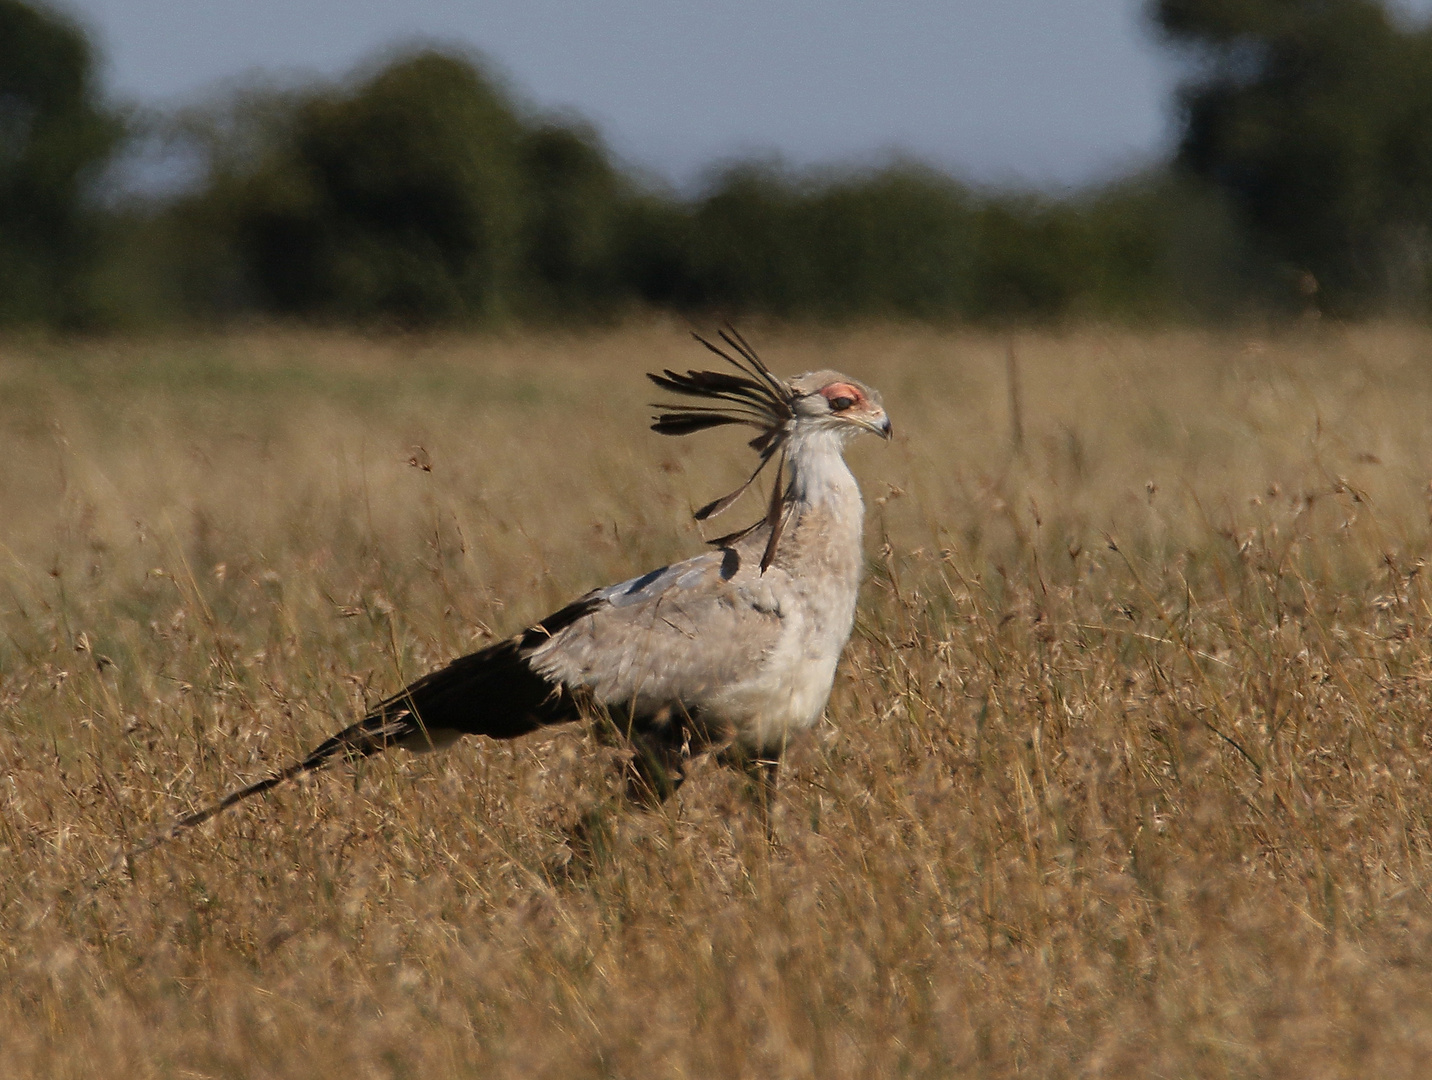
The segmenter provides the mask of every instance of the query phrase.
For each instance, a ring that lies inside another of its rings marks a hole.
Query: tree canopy
[[[105,109],[95,78],[94,56],[82,31],[52,11],[12,0],[0,0],[0,321],[35,319],[65,322],[84,317],[84,277],[97,253],[96,219],[86,198],[88,189],[110,158],[122,135],[121,122]]]
[[[1183,129],[1178,164],[1227,193],[1260,243],[1292,273],[1312,272],[1332,303],[1351,309],[1388,301],[1423,310],[1428,303],[1432,229],[1432,30],[1399,24],[1383,4],[1368,0],[1156,0],[1154,18],[1173,41],[1195,52],[1198,72],[1182,88]]]
[[[642,307],[827,319],[879,317],[1000,321],[1082,316],[1165,319],[1304,309],[1310,295],[1335,312],[1432,311],[1432,29],[1397,19],[1378,0],[1149,0],[1150,19],[1190,63],[1180,94],[1180,144],[1174,161],[1087,190],[1057,195],[980,189],[913,161],[796,171],[769,160],[726,163],[695,192],[679,193],[621,166],[586,122],[529,108],[474,54],[433,48],[387,55],[345,78],[277,89],[254,84],[171,115],[157,127],[202,164],[188,189],[100,201],[94,195],[128,130],[96,85],[94,55],[82,32],[61,16],[23,0],[0,0],[0,323],[214,322],[241,315],[409,325],[607,318]]]

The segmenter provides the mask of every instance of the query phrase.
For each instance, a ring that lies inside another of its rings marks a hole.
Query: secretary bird
[[[552,725],[592,716],[631,745],[627,793],[642,803],[663,802],[681,785],[692,757],[711,751],[754,776],[768,835],[777,768],[791,738],[816,724],[828,700],[838,659],[850,635],[862,565],[862,498],[842,453],[847,437],[863,430],[889,439],[892,427],[876,390],[829,369],[783,380],[772,374],[735,329],[720,334],[725,348],[695,336],[734,371],[666,371],[647,376],[668,393],[704,400],[704,404],[658,404],[652,430],[667,435],[685,435],[724,425],[748,425],[759,433],[748,443],[760,456],[755,470],[739,488],[694,512],[703,521],[731,507],[773,460],[777,469],[767,513],[753,525],[709,542],[715,550],[587,594],[515,636],[464,657],[415,681],[284,769],[177,820],[127,853],[140,854],[248,798],[340,759],[364,757],[395,746],[420,751],[441,748],[468,734],[506,740]]]

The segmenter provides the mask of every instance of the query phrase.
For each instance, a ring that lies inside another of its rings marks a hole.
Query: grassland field
[[[1432,1074],[1432,491],[1432,329],[1392,324],[1200,331],[745,328],[777,372],[836,367],[883,390],[897,438],[854,442],[849,457],[866,493],[869,580],[825,720],[792,754],[768,846],[740,775],[706,766],[661,810],[623,810],[612,749],[577,727],[506,744],[468,740],[442,755],[391,754],[277,790],[106,875],[113,854],[157,825],[289,760],[424,670],[522,627],[575,595],[701,549],[691,510],[745,476],[751,453],[724,432],[671,441],[647,432],[648,370],[706,364],[681,324],[659,321],[579,334],[384,336],[258,329],[222,336],[0,342],[0,1078],[653,1077],[1424,1077]],[[605,845],[573,869],[570,825],[595,807],[608,824]],[[730,514],[760,514],[758,494]]]

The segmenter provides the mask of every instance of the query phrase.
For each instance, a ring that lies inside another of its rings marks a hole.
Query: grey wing
[[[584,687],[602,704],[648,714],[677,704],[691,711],[723,712],[722,705],[758,676],[764,661],[779,645],[783,619],[771,574],[763,576],[745,567],[737,552],[727,549],[701,555],[593,593],[583,599],[599,601],[591,613],[562,630],[532,652],[529,662],[542,674],[571,688]]]

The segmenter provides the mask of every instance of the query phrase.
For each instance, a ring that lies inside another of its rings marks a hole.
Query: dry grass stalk
[[[1432,334],[1395,325],[1277,337],[1085,330],[1020,338],[1024,454],[1009,453],[1005,338],[896,329],[762,334],[763,353],[782,371],[837,366],[884,390],[898,443],[853,452],[870,504],[872,578],[826,725],[794,758],[770,851],[736,778],[708,769],[659,815],[613,814],[590,872],[564,873],[564,828],[585,808],[615,803],[600,749],[584,734],[371,762],[263,800],[135,863],[132,877],[84,887],[124,839],[286,759],[408,677],[597,585],[699,547],[689,509],[742,468],[695,476],[696,450],[645,434],[641,371],[687,361],[683,331],[661,324],[578,338],[383,340],[296,334],[86,345],[11,344],[0,351],[0,866],[0,1076],[134,1076],[665,1075],[1422,1076],[1432,1057],[1432,905],[1428,905],[1432,674],[1427,583]]]

